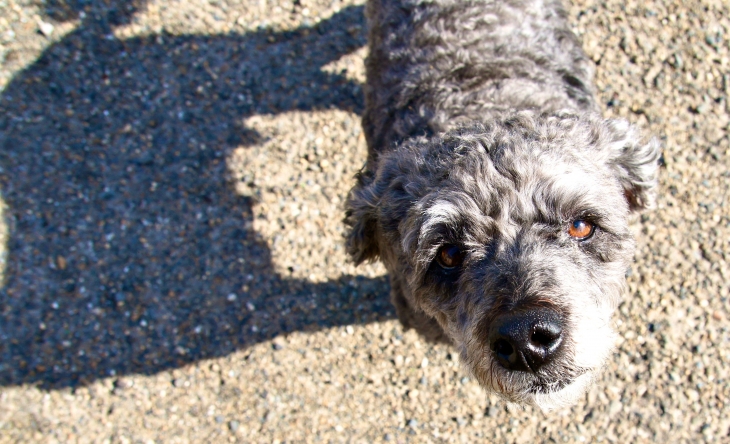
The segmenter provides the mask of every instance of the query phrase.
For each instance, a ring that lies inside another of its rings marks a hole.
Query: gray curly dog
[[[547,410],[575,403],[595,379],[615,343],[611,317],[626,287],[625,276],[636,248],[629,227],[630,216],[653,205],[660,148],[656,140],[642,142],[637,130],[624,121],[602,119],[592,88],[593,67],[567,23],[567,14],[558,0],[370,0],[366,9],[370,26],[365,109],[363,124],[369,148],[368,159],[348,197],[346,211],[347,249],[356,262],[380,259],[389,272],[393,302],[404,328],[414,328],[428,340],[449,342],[458,349],[462,363],[484,388],[495,392],[510,402],[534,405]]]

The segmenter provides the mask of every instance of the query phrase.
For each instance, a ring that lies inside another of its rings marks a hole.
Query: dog
[[[625,121],[602,119],[592,86],[593,66],[567,23],[567,15],[559,0],[370,0],[365,9],[369,25],[363,128],[368,146],[368,158],[345,202],[346,248],[355,263],[380,259],[388,271],[393,305],[404,328],[414,328],[428,340],[454,344],[463,365],[483,387],[512,403],[537,406],[545,411],[575,403],[596,378],[612,350],[615,336],[610,320],[626,288],[626,274],[636,246],[628,225],[633,215],[652,207],[655,198],[660,147],[656,139],[643,141],[638,130]]]

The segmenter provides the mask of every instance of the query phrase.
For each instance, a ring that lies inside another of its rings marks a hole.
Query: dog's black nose
[[[556,357],[562,343],[562,321],[560,315],[550,310],[531,310],[516,314],[504,315],[497,318],[492,324],[489,334],[489,345],[495,357],[506,369],[514,371],[536,372],[543,366],[549,363]]]

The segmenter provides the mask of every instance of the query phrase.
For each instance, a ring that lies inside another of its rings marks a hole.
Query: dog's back
[[[485,122],[504,112],[527,109],[550,113],[560,110],[579,112],[597,111],[591,84],[593,68],[567,24],[565,12],[559,0],[480,0],[476,1],[446,0],[425,1],[413,0],[370,0],[367,9],[370,30],[369,39],[370,53],[367,59],[366,107],[363,122],[371,156],[388,149],[407,137],[445,131],[463,123]]]

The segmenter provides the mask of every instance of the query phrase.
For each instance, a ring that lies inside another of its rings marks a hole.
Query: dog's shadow
[[[112,27],[128,22],[139,5],[131,2],[79,2],[48,2],[51,18],[81,18],[80,26],[13,79],[0,98],[0,172],[9,230],[4,287],[0,293],[0,385],[36,384],[46,388],[72,387],[114,374],[151,374],[206,358],[221,356],[281,334],[391,318],[386,280],[347,276],[321,285],[285,277],[274,272],[269,249],[252,230],[252,201],[236,194],[226,179],[226,156],[233,147],[257,143],[259,135],[239,123],[249,115],[337,108],[359,113],[363,101],[360,85],[342,76],[321,71],[322,66],[365,45],[365,28],[362,7],[349,7],[315,26],[287,32],[258,31],[242,35],[160,35],[122,40],[112,37]]]

